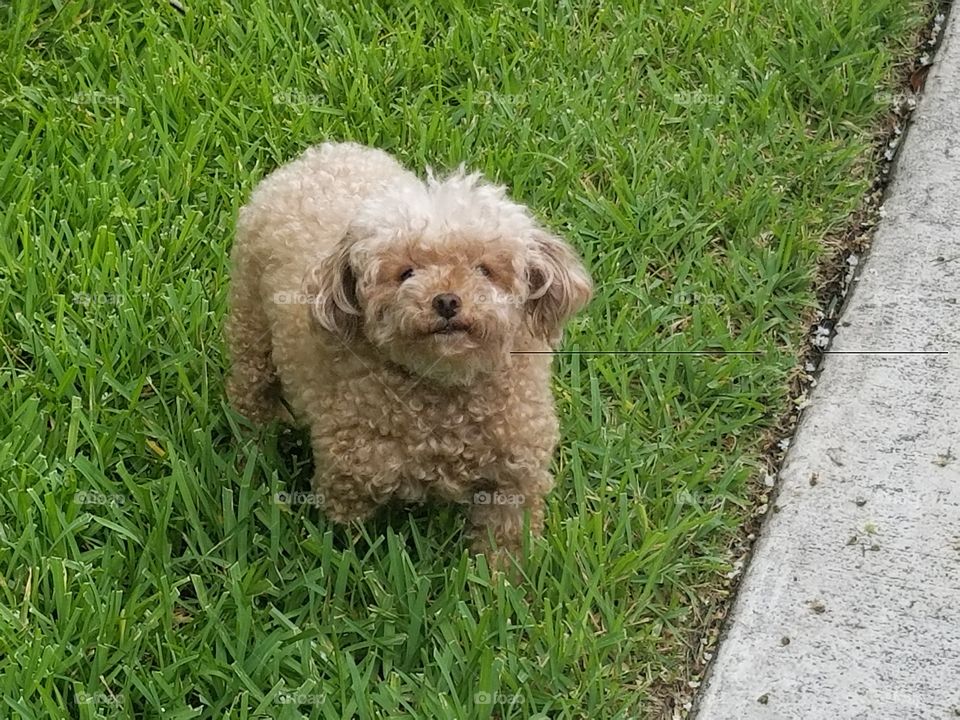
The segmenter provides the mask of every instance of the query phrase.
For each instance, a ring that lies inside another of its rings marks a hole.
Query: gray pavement
[[[866,261],[861,267],[817,387],[813,391],[779,477],[778,513],[772,513],[763,527],[717,653],[692,715],[698,720],[804,719],[960,719],[960,96],[960,8],[955,8],[895,167],[881,223]],[[949,353],[872,355],[844,353],[898,350]]]

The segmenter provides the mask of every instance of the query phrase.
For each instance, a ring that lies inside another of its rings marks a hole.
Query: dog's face
[[[587,302],[591,293],[590,277],[569,245],[540,228],[522,207],[506,199],[503,189],[482,183],[478,177],[459,174],[444,181],[397,189],[363,206],[337,250],[307,275],[307,291],[315,300],[312,310],[314,320],[323,329],[350,343],[360,334],[390,360],[419,375],[452,384],[471,382],[481,373],[499,368],[516,344],[533,335],[553,344],[559,340],[564,322]]]

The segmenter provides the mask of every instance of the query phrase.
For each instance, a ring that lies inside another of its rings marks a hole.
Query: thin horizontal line
[[[735,351],[713,350],[688,351],[559,351],[511,351],[511,354],[528,355],[714,355],[765,355],[766,351]],[[821,354],[862,355],[948,355],[949,351],[876,351],[866,350],[864,351],[820,351]]]
[[[534,355],[550,355],[554,354],[575,355],[763,355],[764,351],[732,351],[714,350],[692,351],[561,351],[512,351],[511,354]]]

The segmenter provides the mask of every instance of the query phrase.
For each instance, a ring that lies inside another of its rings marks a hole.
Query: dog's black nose
[[[434,297],[432,303],[433,307],[437,314],[446,319],[449,319],[455,316],[461,307],[461,300],[458,295],[450,293],[444,293]]]

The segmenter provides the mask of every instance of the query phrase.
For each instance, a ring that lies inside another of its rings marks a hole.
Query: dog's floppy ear
[[[347,339],[352,338],[359,328],[361,319],[361,311],[358,306],[356,288],[356,276],[350,262],[350,249],[352,239],[348,233],[338,244],[333,252],[308,271],[304,280],[303,290],[311,305],[310,310],[312,320],[321,328]]]
[[[563,324],[588,302],[592,294],[592,283],[588,273],[580,259],[569,245],[561,239],[545,231],[538,229],[533,232],[533,245],[526,272],[529,291],[526,307],[533,332],[555,346],[561,340]]]

